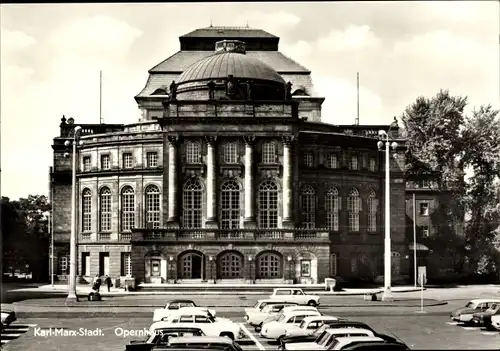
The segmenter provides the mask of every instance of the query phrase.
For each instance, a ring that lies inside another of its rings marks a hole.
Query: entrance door
[[[182,257],[181,265],[182,264],[180,272],[183,279],[202,279],[202,256],[197,253],[189,253]]]
[[[191,257],[192,257],[192,279],[201,279],[202,265],[201,266],[202,259],[200,255],[193,254]]]

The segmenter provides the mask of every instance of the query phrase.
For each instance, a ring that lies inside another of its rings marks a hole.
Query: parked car
[[[486,328],[492,330],[496,330],[500,331],[500,313],[496,312],[498,313],[496,313],[490,317],[485,317],[484,321],[485,325]]]
[[[316,295],[309,295],[304,293],[302,289],[298,288],[275,288],[272,295],[270,295],[270,299],[278,299],[287,302],[291,302],[296,303],[300,305],[307,305],[315,307],[320,305],[320,297]]]
[[[452,311],[450,316],[453,321],[461,322],[466,323],[471,322],[474,313],[481,312],[489,309],[492,304],[496,303],[500,303],[500,300],[496,299],[473,299],[468,302],[464,307],[456,309],[457,310]]]
[[[259,311],[252,311],[250,310],[246,312],[245,319],[247,323],[253,326],[257,326],[262,324],[264,320],[268,319],[269,317],[277,315],[283,308],[293,306],[297,306],[296,304],[282,303],[277,304],[269,304],[265,306]]]
[[[355,344],[360,344],[366,342],[383,342],[382,338],[377,337],[367,336],[353,336],[355,337],[336,338],[334,339],[327,349],[328,350],[345,350],[346,348],[351,346]]]
[[[285,332],[286,337],[295,336],[307,335],[311,335],[317,330],[325,324],[325,322],[332,321],[336,321],[340,318],[333,316],[322,315],[320,316],[311,316],[307,317],[298,325],[292,325],[286,328],[286,334]]]
[[[293,306],[288,306],[281,309],[276,315],[272,315],[266,318],[262,323],[255,327],[255,332],[260,332],[263,324],[270,323],[270,322],[275,321],[282,317],[283,314],[289,313],[295,311],[314,311],[319,313],[319,315],[322,315],[318,310],[316,307],[308,306],[303,306],[295,305]]]
[[[281,350],[327,350],[335,343],[335,339],[339,338],[359,336],[374,337],[374,333],[369,330],[360,328],[336,328],[334,329],[327,329],[313,342],[291,343],[285,345]]]
[[[268,339],[272,339],[276,340],[281,341],[281,338],[285,337],[286,329],[288,327],[292,324],[296,324],[299,325],[305,317],[310,316],[317,315],[321,314],[317,311],[296,311],[285,313],[281,316],[278,320],[263,324],[262,328],[260,332],[260,336]]]
[[[16,316],[15,311],[9,310],[2,310],[1,313],[1,330],[17,320]]]
[[[217,349],[222,348],[228,351],[243,351],[240,345],[236,342],[227,337],[197,336],[187,336],[185,337],[180,337],[170,338],[168,344],[169,347],[185,347],[189,349],[203,348],[206,349]]]
[[[404,342],[393,337],[388,335],[379,333],[365,323],[357,321],[343,320],[336,321],[332,321],[324,322],[329,324],[328,328],[358,328],[370,330],[376,336],[382,339],[387,342],[394,343],[400,343],[404,344]],[[308,336],[296,336],[284,337],[281,341],[282,344],[298,342],[307,342],[305,341],[314,342],[318,336],[316,331],[314,335]],[[319,329],[326,328],[324,326]]]
[[[154,330],[145,340],[133,340],[126,346],[125,351],[150,351],[155,345],[168,343],[168,342],[171,337],[186,336],[203,336],[205,335],[201,329],[192,327],[185,327],[172,326],[168,327],[160,328]]]
[[[182,308],[176,311],[172,311],[170,315],[164,320],[153,323],[150,328],[150,333],[157,329],[171,326],[196,327],[201,329],[206,336],[226,336],[234,340],[245,338],[245,334],[241,329],[239,324],[225,318],[217,317],[212,316],[208,311],[196,307],[194,308]]]
[[[471,322],[473,324],[476,326],[480,326],[484,325],[484,320],[486,316],[490,316],[496,314],[500,309],[500,303],[493,303],[490,307],[490,308],[482,312],[478,312],[474,313]],[[491,323],[491,318],[490,321]]]
[[[216,315],[216,311],[213,309],[209,309],[206,307],[197,306],[193,301],[189,300],[172,300],[166,304],[164,308],[154,310],[153,317],[153,322],[160,321],[164,318],[168,317],[170,315],[171,311],[175,311],[181,308],[198,308],[209,311],[214,317]]]
[[[291,304],[295,304],[297,303],[292,303],[275,299],[261,299],[256,302],[252,307],[248,307],[244,309],[245,313],[252,312],[260,311],[266,306],[272,304],[280,304],[287,303],[291,305]]]
[[[410,350],[407,345],[401,343],[379,342],[369,342],[364,341],[360,342],[353,342],[342,348],[342,350],[346,350],[367,351],[371,350],[378,351],[399,351]]]

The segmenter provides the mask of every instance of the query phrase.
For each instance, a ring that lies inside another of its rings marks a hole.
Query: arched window
[[[233,278],[240,278],[242,275],[242,266],[243,264],[241,256],[239,254],[232,252],[227,252],[221,256],[219,261],[220,265],[219,266],[220,278],[224,279],[224,278],[228,279]]]
[[[262,145],[262,163],[275,163],[276,161],[276,150],[275,143],[271,142],[267,142]]]
[[[376,194],[374,190],[371,190],[369,195],[368,198],[368,231],[371,232],[376,232],[377,230],[377,219],[378,205],[378,201],[376,197]]]
[[[301,197],[302,219],[302,223],[305,228],[315,228],[315,191],[311,186],[307,185],[302,190]]]
[[[92,200],[92,195],[90,190],[89,189],[85,189],[82,193],[82,231],[85,232],[90,232],[92,229],[91,202]]]
[[[135,196],[133,188],[129,186],[127,186],[122,189],[121,196],[121,223],[122,231],[129,231],[135,227]]]
[[[259,188],[259,202],[258,206],[259,210],[258,219],[260,229],[261,228],[278,228],[278,187],[276,183],[272,181],[264,181]]]
[[[183,226],[186,228],[202,228],[202,186],[198,180],[190,178],[184,185],[183,192]]]
[[[339,216],[340,204],[338,192],[337,188],[329,188],[326,193],[325,199],[326,217],[326,225],[330,230],[337,231],[339,230]]]
[[[186,156],[186,163],[191,164],[196,163],[200,163],[201,157],[201,147],[199,142],[195,142],[189,141],[185,144],[186,150],[185,148]]]
[[[222,184],[221,191],[221,207],[220,220],[222,229],[238,229],[240,224],[240,185],[236,181],[230,180]]]
[[[146,188],[145,194],[145,198],[146,222],[148,228],[160,228],[160,193],[159,188],[155,185],[151,185]]]
[[[359,230],[359,220],[360,202],[359,193],[357,189],[353,188],[349,193],[348,200],[349,222],[349,231],[354,232],[358,232]]]
[[[229,142],[224,144],[223,154],[224,158],[224,163],[233,164],[238,162],[237,143],[235,142]]]
[[[277,253],[268,252],[259,256],[258,261],[258,274],[260,279],[278,278],[282,276],[281,263],[281,258]]]
[[[107,187],[103,187],[100,192],[100,197],[99,201],[100,205],[99,217],[99,227],[101,232],[111,231],[111,190]]]

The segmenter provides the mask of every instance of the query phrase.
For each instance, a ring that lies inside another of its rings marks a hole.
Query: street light
[[[169,256],[169,261],[170,263],[168,268],[169,274],[170,275],[173,277],[174,273],[173,260],[173,256]],[[175,277],[173,280],[175,284]]]
[[[77,145],[81,128],[79,125],[74,128],[73,144],[72,157],[73,157],[72,164],[72,180],[71,213],[71,225],[70,248],[70,266],[69,289],[67,299],[78,301],[76,289],[76,271],[77,267],[76,263],[77,249],[77,236],[76,205],[77,198],[76,189],[76,181],[77,159]],[[68,148],[71,142],[67,139],[64,144]],[[65,157],[69,156],[66,152]]]
[[[388,133],[383,130],[379,130],[379,136],[384,140],[385,138],[385,229],[384,252],[384,289],[382,297],[382,301],[389,301],[392,299],[391,290],[391,247],[390,224],[390,151],[391,146],[394,152],[399,145],[395,142],[390,143]],[[384,141],[380,140],[377,144],[379,151],[383,151]]]
[[[288,262],[289,278],[289,280],[292,280],[292,256],[288,256],[287,258]]]
[[[216,281],[215,277],[213,273],[213,257],[211,256],[209,256],[210,268],[210,278],[211,280],[212,278],[215,285]]]
[[[249,265],[249,277],[253,284],[255,284],[255,278],[253,278],[253,272],[252,274],[253,270],[252,269],[253,257],[251,256],[248,257]]]

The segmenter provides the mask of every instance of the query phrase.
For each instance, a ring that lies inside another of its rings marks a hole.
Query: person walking
[[[104,280],[104,283],[107,287],[108,292],[110,292],[110,288],[112,284],[110,277],[107,274]]]
[[[102,281],[100,277],[98,276],[100,275],[96,275],[95,279],[94,280],[94,284],[93,289],[97,292],[99,292],[101,284],[102,284]]]

